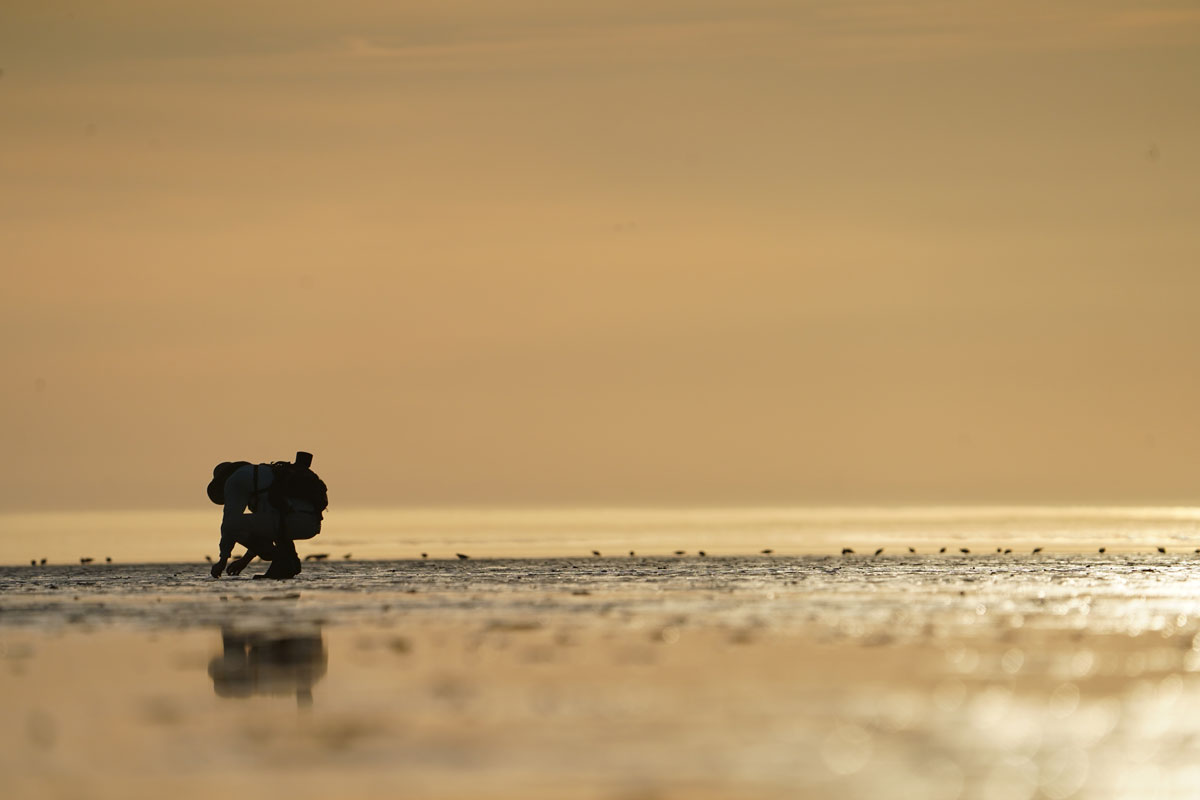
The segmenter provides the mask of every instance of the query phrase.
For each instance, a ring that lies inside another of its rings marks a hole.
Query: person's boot
[[[275,557],[267,571],[263,577],[271,579],[283,580],[293,578],[301,572],[301,563],[293,541],[284,539],[278,542]]]

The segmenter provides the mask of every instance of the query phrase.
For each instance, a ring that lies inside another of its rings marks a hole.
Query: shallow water
[[[888,554],[878,555],[678,556],[308,562],[297,580],[278,583],[243,577],[213,581],[204,564],[0,567],[0,692],[12,723],[0,732],[0,764],[16,797],[211,794],[243,781],[299,798],[330,796],[667,798],[742,797],[1102,798],[1198,796],[1200,772],[1193,759],[1200,731],[1200,557],[1190,553]]]

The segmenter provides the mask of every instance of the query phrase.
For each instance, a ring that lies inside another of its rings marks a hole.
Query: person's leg
[[[295,548],[294,541],[298,539],[309,539],[320,533],[320,518],[314,514],[302,512],[291,512],[285,516],[282,528],[274,543],[274,553],[271,565],[262,577],[274,579],[289,579],[300,573],[302,569],[301,562]]]
[[[275,579],[290,579],[301,572],[301,563],[292,540],[287,538],[280,538],[275,544],[275,557],[267,571],[261,576],[255,576]]]
[[[274,511],[242,514],[234,523],[234,540],[264,560],[270,561],[275,558],[275,542],[279,529],[279,516]]]
[[[288,579],[300,573],[301,564],[293,541],[297,539],[310,539],[320,532],[320,518],[314,514],[302,512],[292,512],[287,514],[281,527],[278,513],[265,511],[251,514],[244,514],[237,522],[235,540],[247,548],[247,557],[251,552],[264,560],[273,562],[263,577],[278,579]],[[239,573],[246,564],[240,564]]]
[[[230,563],[226,570],[226,574],[233,576],[237,576],[243,571],[245,567],[249,565],[255,557],[256,553],[253,549],[248,547],[246,553],[240,558]]]

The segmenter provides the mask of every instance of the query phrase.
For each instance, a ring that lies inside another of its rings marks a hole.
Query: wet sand
[[[0,569],[0,693],[6,708],[0,751],[7,797],[207,796],[233,790],[327,796],[663,798],[748,797],[918,797],[939,798],[1194,797],[1200,790],[1200,764],[1192,758],[1200,732],[1200,593],[1195,580],[1200,560],[1185,555],[1031,556],[668,557],[309,563],[299,579],[283,584],[206,578],[203,565]]]

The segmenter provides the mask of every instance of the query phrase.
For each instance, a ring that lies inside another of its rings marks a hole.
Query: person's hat
[[[224,494],[225,483],[235,470],[249,462],[239,461],[237,462],[223,462],[215,466],[213,470],[213,477],[207,487],[207,495],[214,504],[223,505],[225,501]]]

